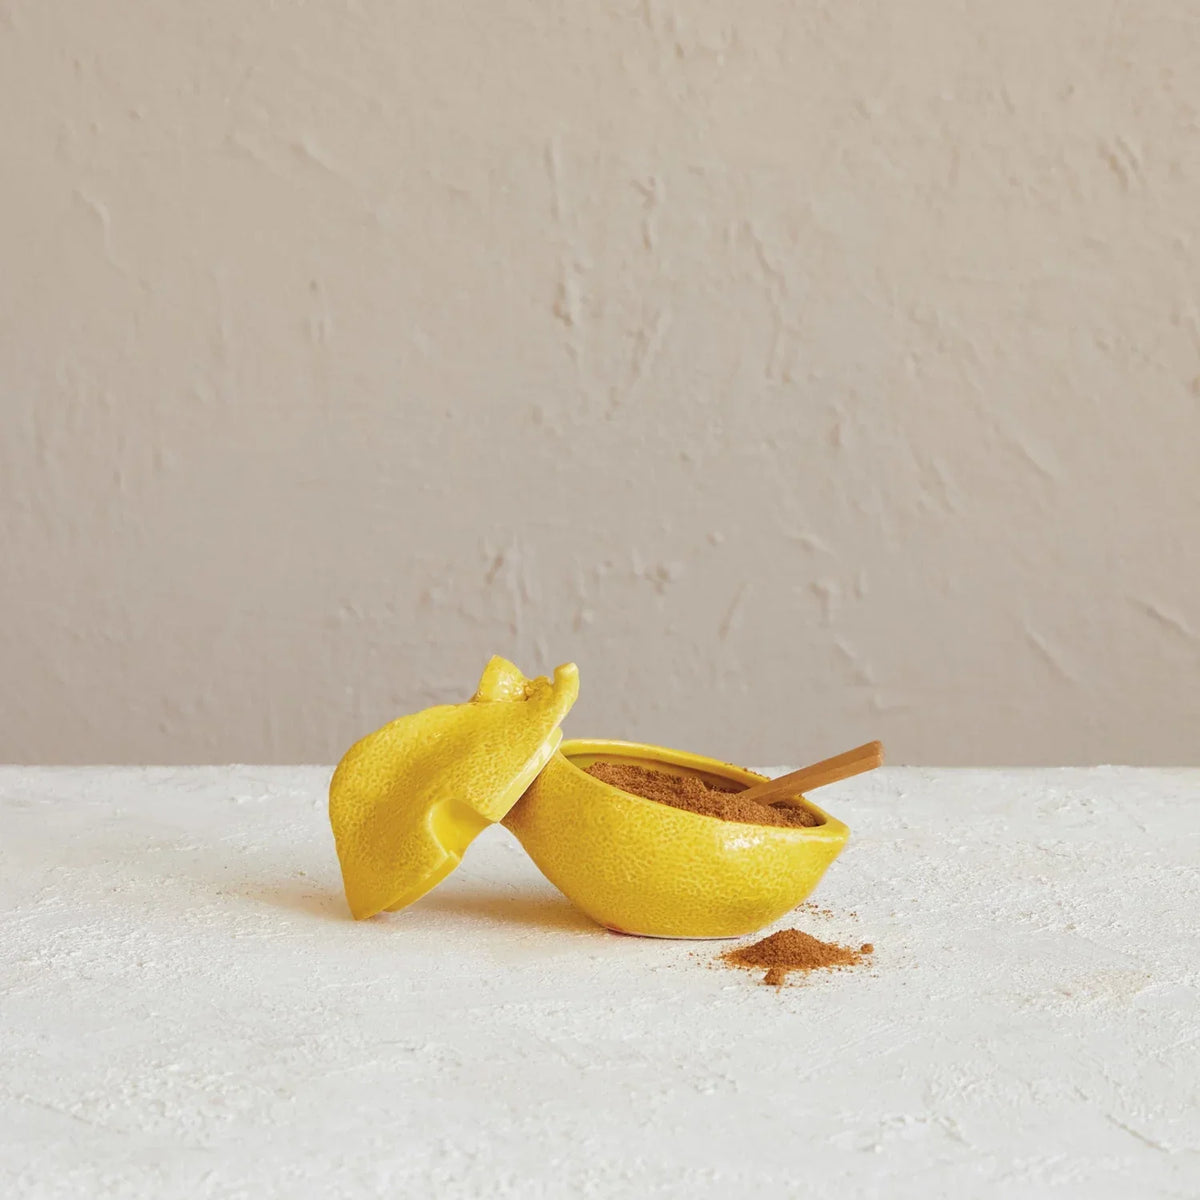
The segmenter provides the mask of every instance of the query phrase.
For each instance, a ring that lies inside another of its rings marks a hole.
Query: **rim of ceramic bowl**
[[[587,773],[573,761],[573,757],[616,758],[632,758],[684,768],[703,774],[750,786],[766,781],[768,777],[735,764],[691,752],[650,744],[614,739],[581,738],[565,740],[559,745],[556,757],[562,757],[571,768],[582,774]],[[828,840],[845,841],[849,835],[849,828],[801,793],[783,802],[792,807],[802,807],[820,819],[822,823],[816,826],[760,826],[803,840],[824,841]],[[610,788],[642,804],[654,805],[659,802],[627,792],[589,776],[594,783]],[[678,810],[702,820],[717,820],[729,826],[747,823],[726,821],[722,818]]]

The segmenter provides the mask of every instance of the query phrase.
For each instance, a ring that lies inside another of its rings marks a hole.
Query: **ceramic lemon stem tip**
[[[741,792],[739,798],[768,806],[778,801],[837,782],[879,767],[883,763],[884,755],[882,743],[876,740],[846,752],[799,769],[765,783],[754,786]]]

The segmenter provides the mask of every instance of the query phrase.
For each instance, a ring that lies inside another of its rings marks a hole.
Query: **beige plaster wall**
[[[1200,20],[1190,0],[851,3],[496,0],[492,3],[0,0],[0,554],[1,759],[33,761],[331,760],[357,735],[406,709],[468,695],[487,655],[503,651],[529,670],[577,659],[584,689],[568,732],[638,737],[762,763],[797,761],[880,735],[898,760],[941,763],[1200,762]]]

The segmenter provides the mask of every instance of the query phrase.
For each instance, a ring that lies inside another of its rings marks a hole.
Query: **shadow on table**
[[[328,891],[314,884],[292,879],[273,886],[249,887],[232,891],[238,898],[340,922],[350,922],[352,919],[341,891]]]
[[[435,914],[505,925],[521,925],[553,930],[607,934],[562,896],[538,894],[521,895],[499,890],[494,891],[478,889],[439,889],[420,899],[408,910],[415,918],[422,914]]]
[[[381,914],[382,918],[418,920],[430,916],[479,921],[500,925],[515,925],[553,930],[607,934],[562,896],[538,894],[518,895],[506,890],[464,889],[443,889],[429,893],[400,914]],[[322,890],[319,886],[293,879],[271,886],[237,889],[238,898],[286,909],[327,920],[352,922],[342,893]]]

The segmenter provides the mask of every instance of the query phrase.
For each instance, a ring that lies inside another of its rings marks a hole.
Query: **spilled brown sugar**
[[[742,823],[786,827],[810,827],[819,825],[821,820],[804,808],[773,807],[742,799],[732,785],[728,789],[708,784],[698,778],[649,769],[632,764],[599,761],[586,768],[586,772],[601,781],[641,797],[699,814]]]
[[[790,972],[837,968],[855,965],[875,950],[871,943],[863,943],[858,950],[832,943],[824,942],[802,931],[793,929],[779,931],[755,943],[726,952],[720,957],[729,965],[746,968],[765,968],[763,983],[774,986],[782,986]]]

